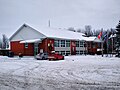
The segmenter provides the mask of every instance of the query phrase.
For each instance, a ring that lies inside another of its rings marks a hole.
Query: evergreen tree
[[[120,57],[120,20],[119,23],[116,27],[116,57]]]

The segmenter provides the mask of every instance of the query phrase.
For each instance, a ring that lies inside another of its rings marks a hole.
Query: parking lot
[[[25,57],[21,58],[21,59],[17,57],[11,58],[0,56],[0,90],[46,90],[120,90],[120,62],[119,58],[111,57],[91,56],[87,55],[89,56],[67,56],[66,55],[65,60],[54,61],[42,60],[37,60],[33,58],[35,57]]]

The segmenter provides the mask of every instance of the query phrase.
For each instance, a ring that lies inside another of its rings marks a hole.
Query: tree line
[[[102,32],[102,36],[104,36],[108,31],[108,33],[112,33],[112,34],[116,32],[115,29],[112,28],[108,29],[107,30],[102,28],[100,29],[95,30],[94,28],[93,30],[91,25],[85,25],[85,28],[84,29],[78,28],[79,29],[74,29],[74,27],[69,27],[68,30],[71,31],[80,33],[84,33],[86,37],[95,36],[97,37],[98,36],[100,32]]]

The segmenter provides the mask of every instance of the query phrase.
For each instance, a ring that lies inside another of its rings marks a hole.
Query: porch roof
[[[102,43],[103,41],[102,40],[97,38],[98,37],[85,37],[85,41],[92,42],[90,41],[95,42]]]
[[[29,40],[24,40],[19,42],[22,43],[35,43],[39,42],[39,43],[43,40],[39,39],[31,39]]]

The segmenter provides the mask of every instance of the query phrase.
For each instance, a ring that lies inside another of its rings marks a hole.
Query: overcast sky
[[[38,25],[42,27],[46,27],[48,26],[48,22],[49,18],[51,22],[51,27],[64,28],[72,27],[79,28],[84,28],[85,25],[91,25],[93,29],[106,28],[104,29],[111,28],[115,28],[115,27],[120,19],[120,0],[0,0],[0,34],[6,34],[9,38],[22,24],[26,23],[31,24]]]

